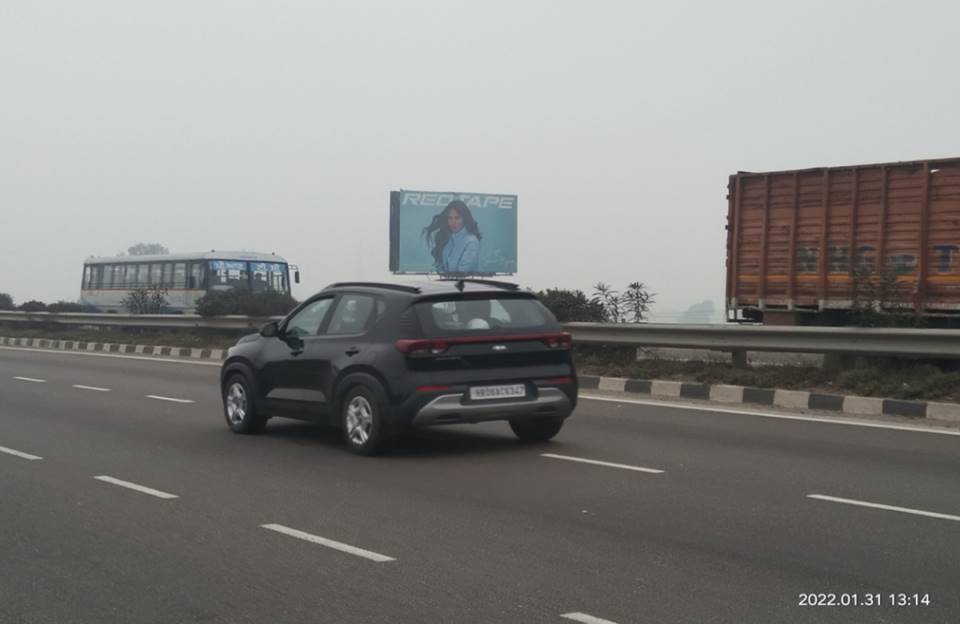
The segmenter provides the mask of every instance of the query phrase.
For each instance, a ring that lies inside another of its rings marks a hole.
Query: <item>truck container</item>
[[[726,301],[728,320],[751,320],[774,324],[843,324],[853,309],[865,307],[907,310],[929,318],[936,324],[953,324],[960,316],[960,158],[953,158],[759,173],[739,172],[729,177]]]

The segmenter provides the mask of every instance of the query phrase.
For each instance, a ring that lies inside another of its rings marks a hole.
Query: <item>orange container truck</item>
[[[960,325],[960,158],[943,159],[757,173],[739,172],[729,178],[726,303],[728,320],[750,320],[773,324],[842,324],[848,321],[852,309],[865,303],[875,307],[906,309],[929,318],[931,324]]]

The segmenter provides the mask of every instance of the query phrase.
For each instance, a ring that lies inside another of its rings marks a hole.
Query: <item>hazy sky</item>
[[[143,2],[93,0],[58,2],[5,2],[0,11],[0,267],[0,289],[22,300],[78,299],[82,260],[89,255],[109,255],[138,242],[160,242],[174,251],[244,249],[279,253],[302,267],[304,281],[294,292],[300,299],[334,280],[387,278],[389,190],[403,188],[512,193],[519,195],[519,282],[532,287],[590,287],[600,279],[620,287],[639,279],[659,294],[657,308],[672,311],[709,297],[723,304],[727,176],[733,172],[960,156],[959,3],[955,2],[435,2]]]

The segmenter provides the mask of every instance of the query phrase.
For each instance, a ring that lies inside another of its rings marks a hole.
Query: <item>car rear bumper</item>
[[[487,421],[520,419],[550,416],[565,418],[573,411],[574,406],[567,394],[558,388],[540,388],[535,398],[519,400],[501,400],[486,402],[465,401],[466,393],[456,393],[444,394],[433,399],[417,411],[411,422],[412,426],[420,427],[443,424],[472,423]]]

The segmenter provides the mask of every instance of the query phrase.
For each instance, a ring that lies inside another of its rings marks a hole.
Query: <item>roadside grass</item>
[[[761,366],[739,369],[730,364],[702,361],[634,360],[632,350],[586,349],[579,347],[577,351],[577,367],[580,374],[641,379],[656,379],[746,386],[750,387],[804,390],[884,398],[960,402],[960,371],[944,369],[934,363],[901,361],[873,362],[864,367],[833,371],[811,366]]]

